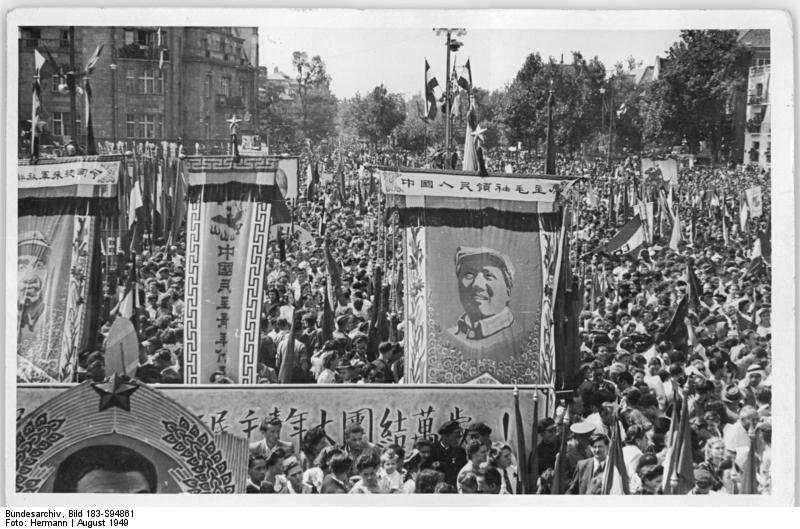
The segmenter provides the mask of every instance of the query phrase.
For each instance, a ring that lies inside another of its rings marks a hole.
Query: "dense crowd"
[[[770,491],[771,393],[770,269],[769,264],[770,173],[756,168],[681,167],[678,184],[669,195],[682,227],[680,242],[671,248],[671,215],[656,215],[653,240],[640,251],[614,255],[601,250],[634,214],[634,203],[621,200],[621,189],[641,189],[640,159],[632,156],[610,168],[600,161],[558,158],[559,173],[585,177],[575,187],[573,231],[569,243],[570,261],[582,295],[577,386],[551,418],[540,421],[536,456],[527,455],[528,492],[579,494],[599,493],[612,436],[618,427],[630,493],[661,494],[670,462],[665,460],[681,410],[688,410],[691,431],[692,495]],[[371,182],[371,168],[379,165],[438,166],[434,158],[388,150],[370,156],[355,149],[334,157],[308,152],[301,154],[301,175],[313,174],[309,164],[314,163],[323,177],[316,191],[309,194],[303,177],[291,224],[278,227],[271,246],[272,265],[265,282],[258,364],[259,384],[278,383],[283,361],[294,362],[283,382],[332,384],[403,382],[403,367],[400,232],[386,216],[378,182]],[[420,440],[411,448],[369,445],[355,426],[347,430],[342,446],[333,446],[324,430],[311,429],[297,448],[279,440],[281,423],[266,421],[262,426],[265,440],[251,451],[249,489],[253,492],[323,493],[426,492],[519,493],[523,490],[514,447],[492,442],[487,425],[473,424],[463,433],[458,424],[445,423],[434,440]],[[132,276],[143,294],[133,319],[142,345],[136,376],[146,382],[181,383],[184,243],[181,236],[175,241],[154,240],[132,263],[122,263],[107,286],[99,332],[106,338]],[[543,160],[535,157],[511,158],[489,150],[487,164],[491,172],[543,173]],[[99,379],[103,376],[103,349],[81,354],[79,377]],[[762,186],[764,211],[760,217],[740,217],[746,188]],[[231,383],[232,379],[220,371],[208,382]],[[756,477],[744,471],[755,459]],[[329,289],[331,272],[340,279]],[[744,485],[744,474],[758,485]]]

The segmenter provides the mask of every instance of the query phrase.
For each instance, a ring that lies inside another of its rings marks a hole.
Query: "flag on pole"
[[[750,215],[754,218],[762,216],[762,191],[761,186],[755,186],[746,190],[746,198],[749,210],[750,210]]]
[[[164,52],[162,32],[162,28],[160,26],[157,31],[157,46],[159,50],[159,70],[163,69],[165,55]]]
[[[682,240],[681,233],[681,225],[679,216],[676,212],[672,219],[674,219],[673,224],[672,231],[669,244],[669,248],[676,252],[679,250],[679,245]]]
[[[41,108],[41,92],[40,77],[41,69],[46,61],[45,57],[40,53],[38,49],[34,49],[34,64],[35,68],[32,86],[32,106],[31,129],[31,159],[36,160],[39,156],[39,139],[36,134],[38,125],[39,116],[39,112]]]
[[[684,295],[679,302],[668,326],[664,332],[664,338],[672,342],[677,347],[688,344],[688,334],[685,320],[688,315],[688,296]]]
[[[722,219],[722,232],[724,242],[727,246],[729,243],[729,237],[728,220],[727,216],[723,214]]]
[[[749,211],[746,200],[740,200],[740,213],[739,218],[740,226],[742,233],[746,232],[747,222],[749,214]]]
[[[623,254],[635,252],[645,244],[645,236],[641,220],[638,215],[627,222],[613,238],[599,248],[598,251],[602,251],[613,255],[618,253]]]
[[[748,432],[749,438],[749,446],[742,468],[741,489],[740,493],[750,495],[755,494],[759,494],[757,475],[758,477],[757,444],[755,433],[752,429]]]
[[[132,252],[140,250],[142,236],[144,229],[144,206],[140,184],[137,179],[133,184],[129,199],[128,215],[129,225],[129,231],[132,231],[131,240],[131,246]]]
[[[663,494],[684,495],[694,488],[693,452],[691,434],[690,418],[688,408],[688,397],[680,396],[680,413],[676,415],[678,422],[674,430],[672,424],[670,430],[671,436],[664,467],[668,471],[664,473]],[[674,421],[679,404],[676,399],[673,405],[675,409],[673,414]],[[676,391],[675,396],[680,394]]]
[[[468,59],[463,67],[462,66],[461,72],[456,81],[459,87],[468,92],[472,90],[472,75],[471,70],[470,59]]]
[[[515,386],[513,390],[515,418],[515,425],[517,441],[518,468],[519,478],[519,482],[521,485],[521,493],[526,494],[528,490],[528,478],[527,452],[525,446],[524,425],[522,420],[522,416],[519,403],[519,389]]]
[[[623,442],[621,438],[621,433],[618,420],[614,420],[611,442],[603,475],[601,494],[606,495],[610,495],[629,494],[629,477],[627,473],[624,457],[622,449]]]
[[[429,120],[434,120],[437,113],[437,101],[434,92],[434,88],[438,86],[438,82],[432,72],[427,59],[425,59],[425,78],[426,118]]]
[[[561,432],[560,447],[555,459],[553,480],[551,487],[551,494],[559,495],[563,493],[569,482],[569,477],[567,474],[567,470],[564,464],[566,457],[569,422],[567,417],[568,411],[565,410],[565,417],[562,423]]]
[[[470,108],[468,114],[465,136],[464,154],[462,170],[466,171],[475,172],[479,171],[479,166],[476,145],[476,139],[474,134],[477,129],[478,125],[474,102],[474,97],[470,95]]]
[[[278,375],[279,383],[284,384],[288,384],[292,383],[293,370],[296,362],[295,357],[295,349],[296,331],[299,326],[299,312],[293,306],[291,309],[290,328],[288,334],[284,339],[288,340],[286,347],[285,354],[281,362]]]
[[[694,269],[694,263],[690,258],[686,265],[686,273],[687,277],[688,293],[690,305],[696,308],[700,306],[700,297],[702,293],[702,287]]]

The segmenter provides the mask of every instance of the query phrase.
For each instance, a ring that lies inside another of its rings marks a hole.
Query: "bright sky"
[[[427,58],[440,84],[445,84],[445,35],[437,37],[432,29],[395,28],[357,29],[263,27],[259,29],[260,43],[260,62],[271,71],[276,66],[287,75],[295,76],[291,64],[292,52],[298,50],[322,57],[332,78],[332,91],[339,98],[350,97],[359,92],[363,94],[382,83],[392,92],[398,92],[407,96],[423,91],[424,58]],[[632,55],[647,65],[652,65],[657,55],[664,56],[667,50],[679,37],[679,30],[602,30],[598,31],[576,30],[526,30],[468,29],[467,34],[458,38],[464,45],[458,54],[457,61],[460,66],[470,57],[474,85],[492,90],[499,88],[512,81],[528,54],[538,51],[545,59],[551,55],[559,61],[563,53],[565,64],[572,61],[572,51],[579,51],[588,59],[597,55],[608,69],[618,61]]]

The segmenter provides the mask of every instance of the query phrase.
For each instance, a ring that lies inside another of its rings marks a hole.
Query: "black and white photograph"
[[[7,17],[6,352],[6,489],[10,505],[76,505],[78,495],[105,493],[129,506],[147,493],[174,503],[191,494],[227,495],[248,506],[319,505],[323,494],[380,494],[378,499],[327,498],[328,505],[457,504],[463,494],[482,505],[565,505],[565,496],[610,496],[615,505],[648,505],[679,495],[685,505],[791,505],[795,492],[795,316],[793,43],[790,23],[777,12],[583,12],[573,18],[552,10],[543,20],[535,11],[229,10],[157,10],[16,10]],[[595,498],[572,498],[567,505],[599,504]]]

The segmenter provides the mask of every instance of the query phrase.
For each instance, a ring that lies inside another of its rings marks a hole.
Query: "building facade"
[[[206,140],[226,140],[230,138],[228,119],[235,113],[240,120],[239,133],[254,134],[258,127],[258,28],[208,27],[46,27],[20,27],[19,50],[19,114],[21,138],[30,127],[32,94],[31,83],[34,71],[34,49],[48,50],[59,67],[47,64],[41,70],[42,104],[39,122],[43,122],[42,145],[62,145],[73,139],[80,146],[86,143],[84,96],[76,95],[74,110],[58,72],[70,71],[71,54],[75,65],[80,70],[99,44],[104,47],[90,80],[92,88],[92,117],[95,138],[99,141],[181,141],[188,145]]]
[[[770,96],[769,92],[770,70],[770,37],[769,30],[748,30],[741,33],[739,40],[748,51],[748,76],[746,98],[746,108],[743,118],[743,163],[766,168],[770,166],[771,158]]]

